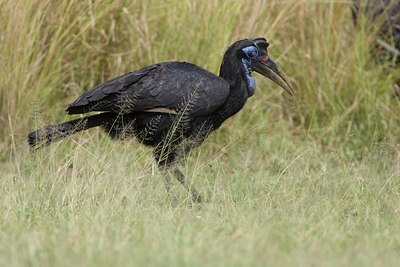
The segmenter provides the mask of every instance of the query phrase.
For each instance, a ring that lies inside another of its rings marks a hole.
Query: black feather
[[[40,147],[48,145],[54,142],[62,139],[72,134],[94,127],[101,126],[107,123],[112,123],[116,118],[116,114],[112,113],[102,113],[85,117],[53,125],[49,125],[41,129],[39,129],[28,134],[27,138],[28,144],[32,147]]]

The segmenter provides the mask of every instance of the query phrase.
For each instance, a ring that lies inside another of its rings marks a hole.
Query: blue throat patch
[[[246,75],[247,82],[248,94],[249,97],[253,95],[255,91],[256,87],[256,83],[254,77],[253,79],[251,71],[252,72],[250,60],[246,58],[242,58],[243,67],[244,67]]]

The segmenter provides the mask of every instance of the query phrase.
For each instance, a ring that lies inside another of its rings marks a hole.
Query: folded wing
[[[67,107],[66,111],[70,114],[80,114],[95,111],[113,112],[122,114],[126,114],[138,112],[159,110],[175,112],[186,112],[194,116],[199,116],[206,115],[215,111],[225,102],[229,92],[229,86],[227,82],[218,76],[193,64],[182,62],[167,62],[150,66],[115,78],[88,90]]]

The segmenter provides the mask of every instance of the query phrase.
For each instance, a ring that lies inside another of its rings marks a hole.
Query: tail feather
[[[117,114],[113,113],[102,113],[98,114],[61,123],[53,125],[50,125],[32,132],[28,134],[27,138],[28,144],[32,147],[39,147],[46,146],[54,142],[58,141],[75,133],[94,127],[100,126],[115,120]]]

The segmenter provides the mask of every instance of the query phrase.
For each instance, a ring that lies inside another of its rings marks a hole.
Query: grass
[[[362,24],[357,31],[351,22],[348,2],[344,1],[233,1],[107,1],[4,1],[0,2],[0,164],[0,266],[314,266],[397,266],[400,258],[400,151],[399,147],[400,117],[399,101],[392,96],[391,83],[399,77],[398,69],[376,62],[370,54],[375,31]],[[206,205],[190,207],[190,197],[177,183],[174,189],[181,198],[177,206],[170,204],[150,151],[134,141],[112,142],[96,129],[72,137],[42,150],[30,151],[25,143],[26,132],[63,119],[63,108],[83,91],[109,78],[159,61],[186,60],[217,72],[223,52],[234,39],[262,35],[271,41],[270,53],[292,79],[298,93],[294,100],[281,95],[280,89],[258,76],[256,96],[249,99],[245,108],[209,137],[201,147],[193,151],[182,170],[207,200]]]
[[[174,190],[182,197],[179,206],[171,206],[148,150],[132,142],[114,143],[105,138],[95,140],[88,134],[84,134],[77,144],[69,145],[70,140],[38,152],[33,156],[24,148],[18,159],[6,167],[1,182],[1,226],[0,265],[15,266],[133,266],[264,266],[268,265],[305,266],[315,265],[330,266],[396,266],[399,258],[400,238],[399,182],[400,166],[398,150],[389,155],[390,149],[386,147],[376,148],[376,155],[369,155],[360,161],[352,161],[338,150],[327,152],[315,145],[289,135],[266,137],[260,131],[245,139],[234,131],[231,138],[242,140],[222,155],[212,138],[198,151],[194,152],[184,170],[208,201],[202,206],[189,207],[190,198],[178,184]],[[250,147],[260,147],[256,151]]]

